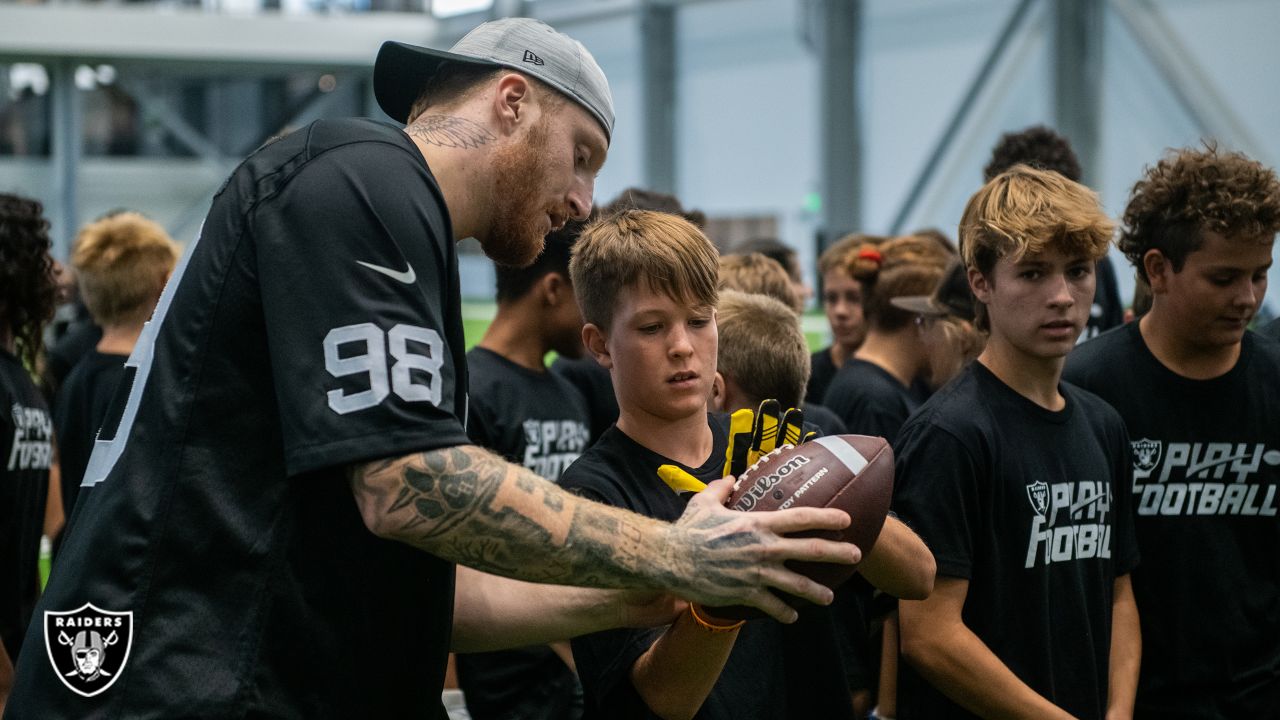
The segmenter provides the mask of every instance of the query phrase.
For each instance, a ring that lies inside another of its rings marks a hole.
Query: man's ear
[[[612,359],[607,346],[607,338],[602,330],[593,323],[586,323],[582,329],[582,336],[583,344],[589,353],[594,357],[598,364],[608,369],[612,369]]]
[[[1150,286],[1153,295],[1167,293],[1169,276],[1173,271],[1172,265],[1159,249],[1150,249],[1142,257],[1143,264]]]
[[[532,84],[522,75],[514,72],[502,75],[498,81],[492,98],[493,110],[500,128],[507,134],[512,133],[522,123],[528,124],[531,120],[529,116],[532,106]]]

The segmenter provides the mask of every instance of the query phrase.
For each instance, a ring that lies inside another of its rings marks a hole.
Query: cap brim
[[[407,123],[410,110],[425,86],[446,64],[465,64],[498,68],[503,66],[491,61],[393,41],[383,42],[376,59],[374,71],[374,94],[379,105],[388,116],[402,123]]]
[[[938,317],[948,315],[947,311],[935,305],[931,296],[906,296],[890,298],[890,303],[896,308],[920,315]]]

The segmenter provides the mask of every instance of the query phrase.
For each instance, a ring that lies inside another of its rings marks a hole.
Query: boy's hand
[[[691,499],[685,513],[671,526],[669,550],[688,571],[676,573],[671,579],[675,590],[686,599],[708,606],[750,605],[785,623],[794,622],[797,612],[769,589],[774,588],[821,605],[829,604],[834,596],[829,588],[787,568],[788,561],[828,562],[854,564],[861,560],[861,552],[855,545],[814,538],[788,538],[783,535],[816,529],[841,530],[849,524],[848,514],[836,509],[797,508],[781,511],[748,513],[732,511],[723,506],[732,489],[732,481],[724,478],[707,485],[705,490]]]
[[[725,476],[735,478],[765,455],[782,445],[796,445],[814,438],[816,433],[803,434],[803,412],[795,407],[780,414],[780,404],[775,400],[769,399],[762,402],[758,411],[743,408],[733,413],[730,420],[729,439],[723,472]],[[664,464],[658,468],[658,475],[669,487],[679,493],[701,492],[707,485],[676,465]]]

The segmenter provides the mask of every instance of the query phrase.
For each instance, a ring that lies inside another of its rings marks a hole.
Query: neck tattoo
[[[419,118],[406,128],[406,132],[411,136],[429,145],[444,147],[464,149],[476,148],[497,138],[482,125],[464,118],[441,115],[431,115]]]

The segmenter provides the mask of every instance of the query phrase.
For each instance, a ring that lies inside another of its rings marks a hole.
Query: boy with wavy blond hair
[[[70,518],[94,442],[125,369],[125,364],[175,267],[180,253],[178,246],[160,224],[136,212],[128,211],[109,215],[84,226],[78,234],[70,259],[78,279],[82,298],[94,321],[104,333],[94,348],[77,362],[56,394],[54,416],[62,467],[61,488],[66,515]]]
[[[897,442],[896,510],[929,544],[937,559],[938,579],[930,599],[900,602],[901,651],[905,659],[898,690],[899,719],[992,717],[1091,718],[1126,715],[1132,710],[1140,645],[1137,615],[1128,574],[1138,562],[1128,487],[1128,439],[1118,414],[1098,398],[1060,381],[1063,362],[1086,325],[1095,288],[1094,263],[1106,250],[1113,227],[1090,190],[1057,174],[1018,165],[992,179],[968,201],[960,226],[961,245],[981,324],[991,335],[980,357],[921,407],[904,426]]]
[[[1132,582],[1142,614],[1143,664],[1134,716],[1142,718],[1200,718],[1275,717],[1280,708],[1280,572],[1274,551],[1280,542],[1280,345],[1245,329],[1263,302],[1280,216],[1280,181],[1273,170],[1243,155],[1208,147],[1170,152],[1133,187],[1119,245],[1150,289],[1151,306],[1141,318],[1081,346],[1067,362],[1066,377],[1108,401],[1122,415],[1132,439],[1133,499],[1137,511],[1136,532],[1145,557]]]

